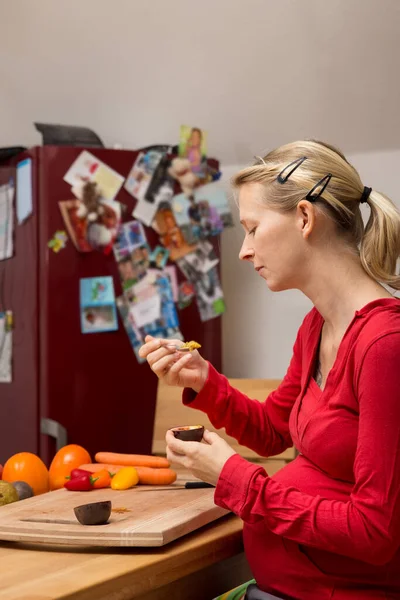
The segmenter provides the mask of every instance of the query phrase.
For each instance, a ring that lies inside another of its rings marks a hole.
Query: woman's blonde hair
[[[305,140],[284,145],[259,158],[255,164],[242,170],[233,177],[232,184],[236,189],[247,183],[259,182],[265,187],[265,201],[268,206],[286,212],[293,210],[321,180],[328,181],[327,185],[316,201],[317,208],[336,223],[337,230],[352,247],[357,249],[364,269],[375,280],[388,285],[395,289],[400,289],[400,277],[396,273],[397,260],[400,254],[400,213],[391,200],[380,192],[371,190],[367,199],[371,213],[365,228],[360,209],[360,200],[365,197],[363,184],[358,173],[339,150],[329,144],[312,140]],[[282,184],[277,180],[280,173]],[[294,165],[295,169],[289,174]]]

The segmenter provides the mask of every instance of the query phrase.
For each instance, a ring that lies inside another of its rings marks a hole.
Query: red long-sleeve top
[[[183,393],[183,402],[206,412],[215,428],[225,427],[227,433],[262,456],[273,456],[294,445],[301,454],[271,478],[262,467],[246,460],[237,454],[228,460],[222,470],[215,491],[215,503],[231,510],[244,521],[244,540],[247,559],[260,588],[285,598],[314,600],[335,599],[400,598],[400,302],[393,297],[371,302],[356,313],[345,334],[322,392],[313,378],[323,319],[315,308],[307,315],[298,333],[290,366],[280,386],[262,403],[252,400],[229,385],[228,380],[210,365],[208,380],[199,394],[187,389]]]

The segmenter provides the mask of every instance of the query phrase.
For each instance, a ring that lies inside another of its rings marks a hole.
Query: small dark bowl
[[[82,525],[102,525],[107,523],[109,518],[111,514],[111,501],[100,501],[102,502],[91,503],[79,506],[74,508],[74,512],[77,519]]]
[[[175,427],[171,429],[175,437],[183,441],[194,441],[199,442],[202,440],[204,432],[204,426],[200,425],[195,425],[191,426],[185,426]]]

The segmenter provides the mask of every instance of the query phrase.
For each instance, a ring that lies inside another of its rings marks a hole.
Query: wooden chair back
[[[165,434],[168,429],[175,426],[195,424],[203,424],[207,429],[215,430],[205,413],[200,412],[182,404],[182,388],[168,386],[160,380],[158,387],[152,448],[153,454],[165,455]],[[278,387],[280,380],[258,379],[229,379],[230,384],[251,398],[263,402],[272,391]],[[225,429],[221,429],[216,432],[223,438],[242,456],[252,461],[261,459],[258,454],[240,444],[233,438],[226,434]],[[291,448],[276,457],[287,461],[292,460],[295,456],[295,448]]]

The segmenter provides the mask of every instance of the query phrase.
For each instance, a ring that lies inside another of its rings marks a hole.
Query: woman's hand
[[[208,378],[208,362],[201,356],[197,350],[189,352],[181,352],[174,348],[182,345],[182,341],[173,339],[164,339],[154,338],[148,335],[145,339],[145,343],[139,350],[139,356],[147,359],[150,366],[159,379],[165,381],[168,385],[182,387],[188,387],[199,393]]]
[[[172,431],[168,430],[166,434],[167,450],[167,459],[172,463],[181,465],[190,470],[193,475],[210,484],[216,485],[223,467],[228,459],[236,453],[221,437],[214,432],[205,431],[203,439],[207,443],[182,441],[175,438]]]

